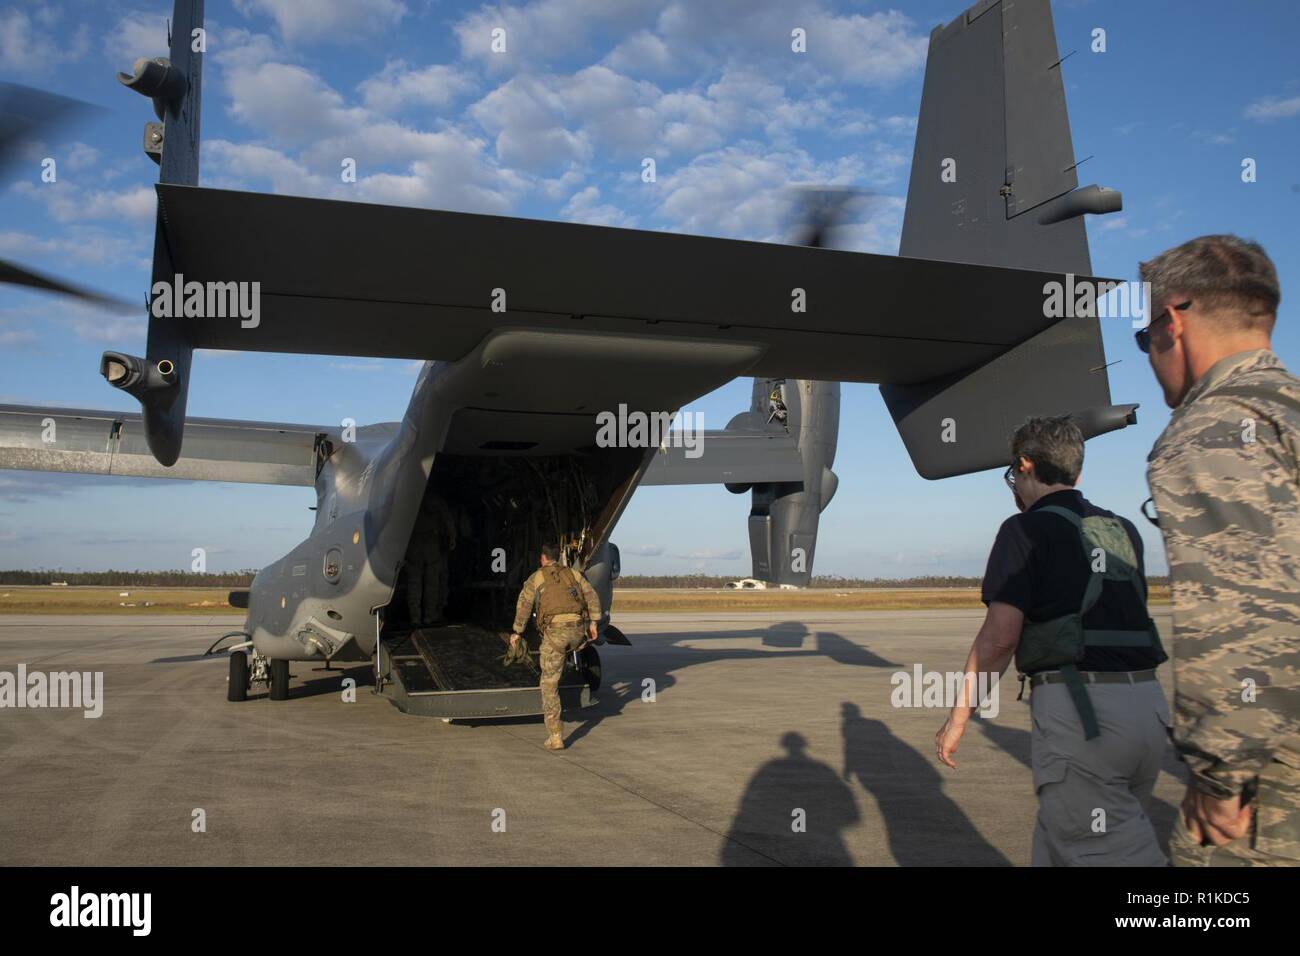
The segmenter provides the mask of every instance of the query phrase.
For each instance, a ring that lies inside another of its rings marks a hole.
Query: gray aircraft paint
[[[608,536],[639,483],[722,482],[753,495],[749,527],[756,575],[781,583],[807,583],[812,571],[819,516],[834,494],[840,380],[883,383],[885,400],[920,474],[933,478],[1000,465],[1008,426],[1030,413],[1075,412],[1089,437],[1129,423],[1133,406],[1111,406],[1097,321],[1053,321],[1042,313],[1043,284],[1090,272],[1081,214],[1117,209],[1116,196],[1075,190],[1074,172],[1056,168],[1071,146],[1047,0],[983,1],[932,36],[900,257],[198,188],[200,56],[187,56],[189,30],[203,23],[201,0],[177,0],[171,60],[188,81],[184,94],[165,108],[155,276],[262,282],[262,321],[256,330],[204,319],[151,320],[145,373],[170,360],[176,373],[136,389],[141,415],[10,406],[0,410],[0,466],[314,485],[319,499],[315,525],[300,546],[256,575],[245,624],[259,653],[278,659],[365,659],[374,653],[380,608],[389,603],[422,497],[439,454],[482,454],[495,440],[536,445],[538,454],[570,454],[594,441],[594,410],[625,404],[644,411],[674,411],[739,375],[755,377],[755,399],[696,461],[651,448],[612,494],[586,566],[608,609],[615,555]],[[183,419],[191,350],[196,347],[422,358],[426,361],[402,422],[361,427],[351,443],[332,427]],[[940,191],[931,161],[954,151],[964,157],[961,201]],[[786,381],[788,420],[776,428],[766,418],[766,394],[776,378]],[[72,426],[55,447],[36,446],[33,424],[45,414]],[[954,407],[966,421],[956,444],[938,445],[939,416]],[[512,307],[499,315],[488,308],[488,290],[508,286]],[[808,312],[791,313],[789,296],[796,285],[807,291]],[[795,547],[806,547],[806,569],[790,567]],[[340,233],[370,237],[362,246],[333,241]]]

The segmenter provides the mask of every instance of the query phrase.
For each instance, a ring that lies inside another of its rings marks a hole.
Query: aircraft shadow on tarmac
[[[971,722],[979,727],[986,737],[994,744],[1021,763],[1027,770],[1032,768],[1031,757],[1031,735],[1029,731],[1007,726],[985,719],[977,719]],[[1169,838],[1177,819],[1178,809],[1167,801],[1153,796],[1147,810],[1161,847],[1167,851]],[[1171,746],[1166,751],[1162,760],[1162,769],[1182,782],[1186,782],[1186,771],[1177,759]]]
[[[328,669],[323,665],[310,662],[296,662],[291,665],[289,699],[307,698],[330,693],[343,693],[342,679],[349,677],[355,680],[357,688],[374,685],[373,666],[368,663],[349,664],[342,667],[336,664]],[[152,659],[149,664],[197,663],[203,661],[220,661],[224,666],[228,666],[229,653],[222,652],[209,655],[201,653]],[[264,688],[261,693],[250,691],[247,699],[251,701],[269,698],[269,691]],[[310,676],[302,672],[310,667]]]
[[[775,655],[767,651],[743,649],[711,650],[674,644],[657,646],[655,659],[637,659],[634,679],[608,684],[598,691],[599,702],[580,712],[581,722],[567,737],[570,745],[584,737],[605,719],[618,716],[629,702],[640,701],[644,679],[651,679],[657,695],[676,684],[675,672],[692,665],[718,661],[753,660],[782,660],[792,657],[823,657],[844,665],[882,668],[899,666],[833,632],[821,631],[813,632],[802,622],[789,621],[774,624],[762,629],[721,631],[683,634],[679,632],[644,632],[633,636],[645,640],[653,638],[674,638],[691,640],[761,638],[764,646],[782,648],[785,653]],[[617,658],[605,665],[606,675],[618,680],[620,672],[627,673],[631,669],[618,664]],[[815,646],[804,648],[811,637]]]

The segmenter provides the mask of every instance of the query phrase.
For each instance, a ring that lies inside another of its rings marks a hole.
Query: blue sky
[[[847,248],[896,253],[929,28],[958,14],[961,1],[880,3],[819,0],[563,0],[491,5],[400,0],[208,0],[201,181],[206,185],[770,240],[789,235],[788,183],[837,183],[873,189],[884,197],[838,237]],[[1275,349],[1290,368],[1300,368],[1296,216],[1300,214],[1300,9],[1288,0],[1238,3],[1056,0],[1055,18],[1067,92],[1080,178],[1124,191],[1124,212],[1088,223],[1095,272],[1132,279],[1138,261],[1197,234],[1235,232],[1262,241],[1278,265],[1284,292]],[[147,290],[156,169],[138,148],[149,105],[112,78],[138,55],[161,55],[170,2],[6,1],[0,8],[0,77],[96,103],[99,111],[29,147],[26,164],[0,183],[0,256],[140,301]],[[261,566],[292,548],[310,529],[311,489],[0,473],[0,567],[187,568],[192,547],[207,548],[210,570]],[[867,576],[980,573],[993,533],[1012,507],[997,472],[934,483],[916,476],[874,386],[845,385],[838,457],[839,492],[823,517],[815,572]],[[414,379],[413,363],[283,355],[199,353],[189,394],[192,415],[318,423],[400,418]],[[96,374],[102,349],[144,352],[144,317],[104,317],[55,298],[0,287],[0,402],[131,410],[132,402]],[[710,487],[641,489],[616,532],[627,573],[748,573],[747,498]],[[1169,416],[1124,320],[1104,328],[1114,402],[1141,402],[1138,426],[1090,442],[1082,487],[1094,501],[1136,519],[1146,536],[1152,570],[1165,567],[1158,537],[1136,514],[1145,491],[1145,455]],[[750,382],[742,379],[695,403],[710,428],[748,405]],[[808,29],[810,51],[793,67],[787,39],[793,25]],[[507,27],[507,55],[486,52],[492,26]],[[639,180],[641,157],[656,157],[659,181],[651,188]],[[41,184],[39,162],[46,155],[58,160],[59,182]],[[339,181],[343,156],[358,159],[358,182]],[[1258,182],[1240,181],[1245,157],[1257,160]],[[1106,53],[1089,50],[1096,27],[1106,29]]]

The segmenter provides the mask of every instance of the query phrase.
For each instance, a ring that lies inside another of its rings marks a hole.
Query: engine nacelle
[[[807,586],[811,579],[820,513],[828,505],[838,486],[838,478],[831,469],[837,445],[840,398],[840,383],[803,380],[755,379],[750,416],[761,416],[764,423],[781,423],[787,428],[799,447],[804,467],[804,481],[753,485],[749,532],[754,577],[778,584]]]

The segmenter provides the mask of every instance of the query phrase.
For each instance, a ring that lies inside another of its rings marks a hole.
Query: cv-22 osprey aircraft
[[[1088,438],[1132,424],[1136,405],[1112,405],[1097,317],[1052,318],[1043,307],[1047,282],[1085,284],[1091,268],[1083,216],[1119,210],[1119,192],[1078,184],[1049,0],[983,0],[931,34],[899,257],[826,249],[824,221],[814,223],[803,244],[777,244],[203,188],[198,183],[201,59],[191,39],[202,24],[202,0],[176,0],[168,58],[140,59],[121,83],[152,98],[159,122],[146,125],[144,149],[160,166],[153,282],[261,283],[258,321],[197,315],[150,316],[145,358],[107,351],[100,370],[110,384],[139,400],[140,413],[0,405],[0,466],[8,468],[314,486],[319,504],[307,538],[230,599],[248,612],[230,657],[229,699],[244,700],[253,683],[265,682],[272,700],[289,696],[289,662],[373,662],[377,689],[406,712],[450,718],[540,713],[536,675],[512,676],[472,649],[466,622],[507,630],[515,598],[543,542],[559,542],[566,563],[582,569],[603,601],[598,644],[627,643],[609,618],[619,556],[610,536],[635,490],[642,485],[715,482],[752,497],[748,531],[755,579],[803,586],[811,577],[820,512],[834,495],[840,381],[877,383],[917,471],[931,480],[1005,465],[1007,433],[1028,415],[1073,415]],[[402,421],[354,428],[185,418],[195,348],[417,359],[425,361]],[[740,375],[754,378],[753,405],[720,430],[703,432],[698,458],[673,444],[599,442],[601,412],[672,413]],[[431,534],[419,517],[431,504],[451,516],[442,627],[411,620],[405,571]],[[588,703],[601,677],[598,653],[590,646],[573,660],[562,685],[569,705]],[[78,290],[12,266],[0,278],[63,292]],[[7,137],[23,136],[23,109],[13,109]],[[41,440],[46,418],[57,422],[55,443]]]

